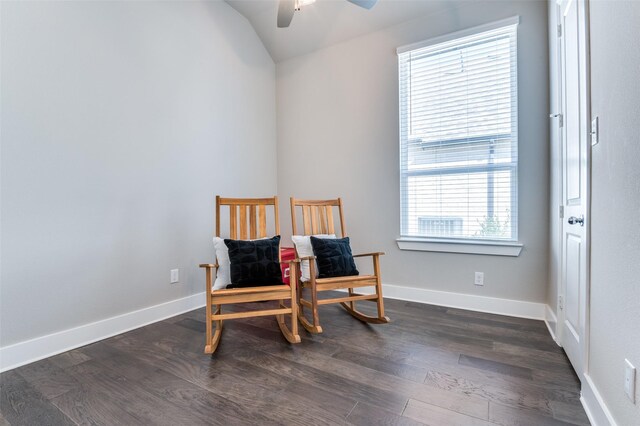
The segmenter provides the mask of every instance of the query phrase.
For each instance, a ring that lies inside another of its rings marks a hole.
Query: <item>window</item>
[[[399,61],[400,135],[401,236],[451,241],[517,241],[517,150],[518,144],[517,121],[517,17],[509,20],[431,41],[398,49]]]

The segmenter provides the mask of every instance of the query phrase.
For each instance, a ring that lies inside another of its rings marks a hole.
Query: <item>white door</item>
[[[563,139],[563,203],[564,213],[562,229],[562,263],[561,316],[561,343],[579,377],[585,372],[586,336],[586,328],[588,308],[588,222],[588,152],[590,148],[589,137],[589,106],[587,79],[586,8],[584,0],[562,0],[560,4],[561,40],[562,97]]]

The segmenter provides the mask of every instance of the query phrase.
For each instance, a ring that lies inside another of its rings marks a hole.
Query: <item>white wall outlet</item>
[[[477,286],[483,286],[484,284],[484,273],[482,272],[475,272],[475,277],[474,284]]]
[[[170,282],[171,284],[178,283],[179,281],[179,269],[172,269],[170,272]]]
[[[625,359],[625,377],[624,388],[625,392],[631,401],[635,404],[636,374],[636,370],[634,366],[630,362],[628,359]]]

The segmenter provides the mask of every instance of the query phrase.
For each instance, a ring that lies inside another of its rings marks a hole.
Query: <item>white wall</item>
[[[243,196],[267,196],[276,193],[275,66],[248,22],[224,2],[2,2],[1,196],[2,256],[0,317],[1,323],[0,346],[7,345],[200,292],[204,289],[204,275],[195,265],[214,260],[212,247],[214,195]],[[181,284],[169,285],[169,269],[180,268]]]
[[[548,251],[548,181],[549,167],[547,8],[545,1],[497,2],[472,3],[434,15],[417,19],[277,64],[278,174],[278,190],[283,199],[283,212],[289,196],[307,198],[343,196],[347,223],[354,251],[381,250],[387,252],[382,264],[383,282],[390,284],[535,302],[546,302]],[[518,258],[492,256],[400,251],[396,245],[400,224],[399,199],[398,96],[396,47],[509,17],[521,16],[518,39],[519,115],[519,183],[520,239],[524,244],[524,250]],[[485,287],[473,286],[474,271],[485,271]],[[283,215],[283,236],[290,232],[290,224]]]
[[[593,381],[618,425],[640,425],[640,383],[636,389],[636,406],[627,399],[623,391],[624,375],[624,357],[628,359],[640,370],[640,240],[640,227],[637,216],[640,211],[640,141],[639,137],[640,95],[640,2],[612,2],[592,1],[590,5],[591,73],[591,88],[592,116],[600,116],[600,143],[592,149],[591,262],[591,329],[588,371]]]

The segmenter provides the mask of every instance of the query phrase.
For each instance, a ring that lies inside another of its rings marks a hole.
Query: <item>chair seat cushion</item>
[[[311,236],[310,238],[316,260],[318,267],[318,278],[323,278],[352,276],[360,274],[355,264],[349,242],[349,237],[338,239],[322,239]]]
[[[280,235],[269,239],[249,241],[225,239],[225,244],[228,248],[230,261],[230,276],[231,284],[226,288],[233,288],[277,285],[282,284],[282,278],[279,260],[279,253]]]

